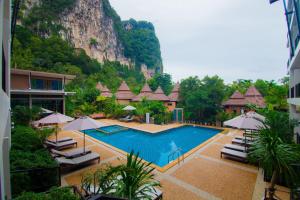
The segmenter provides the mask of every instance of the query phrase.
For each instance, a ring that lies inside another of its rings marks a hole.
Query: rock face
[[[131,63],[129,59],[124,56],[124,49],[118,38],[114,28],[113,20],[105,15],[103,8],[103,4],[102,0],[76,0],[75,5],[71,8],[62,13],[60,17],[60,22],[62,26],[67,30],[63,35],[66,39],[73,43],[76,48],[80,48],[84,49],[89,56],[101,62],[105,60],[118,61],[123,64],[130,66]]]

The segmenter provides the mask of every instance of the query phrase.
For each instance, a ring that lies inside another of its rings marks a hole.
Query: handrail
[[[168,163],[170,163],[170,157],[173,158],[172,160],[174,160],[174,157],[176,154],[176,152],[178,156],[177,160],[178,158],[178,164],[180,164],[180,158],[182,155],[182,160],[184,163],[184,155],[182,153],[182,149],[180,148],[178,148],[176,149],[169,154],[168,157]]]

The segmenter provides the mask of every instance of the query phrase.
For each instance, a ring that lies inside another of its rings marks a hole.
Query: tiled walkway
[[[206,199],[243,200],[260,199],[265,186],[264,182],[259,183],[257,178],[258,172],[257,167],[226,159],[220,159],[220,150],[224,144],[229,143],[235,135],[241,135],[241,132],[234,130],[230,130],[228,134],[224,135],[219,135],[209,143],[188,157],[182,162],[163,173],[156,171],[156,178],[161,181],[162,186],[161,190],[163,191],[165,200],[198,200]],[[70,173],[63,176],[62,183],[66,185],[80,185],[82,175],[88,172],[94,171],[108,164],[115,165],[125,162],[125,156],[94,140],[87,137],[86,142],[86,146],[93,151],[98,152],[101,156],[101,163],[92,165],[88,167]],[[180,124],[162,125],[164,126],[154,125],[150,125],[134,123],[124,123],[112,120],[100,120],[108,124],[117,124],[138,129],[142,129],[153,133],[171,128],[180,126]],[[83,146],[83,138],[81,133],[68,131],[59,133],[59,137],[71,136],[78,141],[79,146]],[[285,188],[279,188],[283,191],[277,193],[283,199],[289,199]]]

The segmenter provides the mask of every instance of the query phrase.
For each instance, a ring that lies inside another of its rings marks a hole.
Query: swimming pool
[[[141,131],[133,129],[129,129],[125,130],[109,135],[100,132],[96,130],[86,130],[85,133],[90,136],[96,139],[129,153],[133,150],[135,153],[139,152],[139,157],[160,167],[163,167],[169,163],[171,159],[177,159],[181,155],[186,153],[192,149],[198,146],[202,143],[211,138],[222,131],[217,129],[189,126],[182,126],[182,127],[171,129],[154,134]],[[179,148],[181,153],[173,153],[178,151]],[[175,154],[170,157],[171,154]]]

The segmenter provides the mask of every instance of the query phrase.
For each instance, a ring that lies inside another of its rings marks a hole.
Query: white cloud
[[[288,56],[287,49],[285,48],[286,40],[286,25],[282,6],[279,2],[270,6],[267,0],[220,0],[216,1],[204,0],[110,0],[112,5],[123,19],[133,18],[139,20],[147,20],[154,24],[160,42],[165,71],[171,74],[175,80],[179,80],[184,77],[196,75],[202,77],[206,75],[212,75],[216,74],[222,77],[227,82],[241,78],[255,79],[260,78],[277,80],[286,74],[286,63]]]

